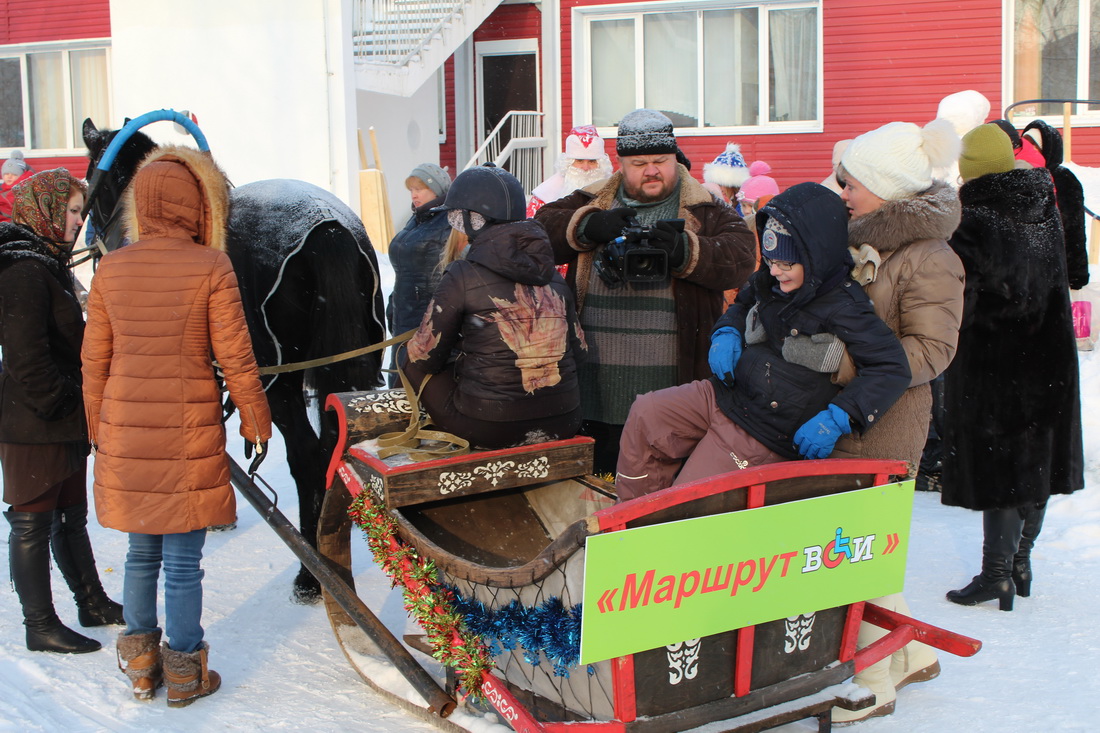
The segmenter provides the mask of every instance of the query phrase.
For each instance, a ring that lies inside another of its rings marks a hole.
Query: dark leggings
[[[65,479],[52,486],[44,493],[31,502],[12,506],[10,511],[39,513],[52,511],[59,508],[64,508],[86,502],[86,464]]]
[[[576,434],[581,424],[581,411],[579,407],[572,411],[561,415],[527,420],[499,421],[488,421],[470,417],[458,411],[454,401],[457,385],[452,366],[431,377],[420,396],[423,409],[430,415],[432,423],[440,429],[470,441],[471,447],[485,449],[497,449],[538,442],[571,438]],[[406,363],[403,368],[411,384],[417,390],[425,377],[425,372],[413,365]]]

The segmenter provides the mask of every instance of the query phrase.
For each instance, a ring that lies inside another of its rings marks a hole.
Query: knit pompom
[[[759,160],[752,163],[749,167],[749,172],[750,176],[755,176],[766,175],[771,172],[771,168],[769,164]]]
[[[922,128],[922,147],[929,160],[930,164],[935,168],[945,168],[950,166],[958,160],[962,147],[961,141],[952,122],[942,118],[936,118]]]

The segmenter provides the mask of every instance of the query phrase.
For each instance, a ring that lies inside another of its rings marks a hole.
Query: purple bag
[[[1073,301],[1071,305],[1075,336],[1076,338],[1081,339],[1089,338],[1091,334],[1092,304],[1090,301]]]

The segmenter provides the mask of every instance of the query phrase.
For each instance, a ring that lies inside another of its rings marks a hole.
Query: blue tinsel
[[[505,606],[494,610],[487,608],[480,600],[463,597],[455,587],[447,586],[454,597],[454,607],[463,616],[469,632],[482,636],[495,656],[500,653],[501,647],[510,651],[515,649],[517,644],[522,645],[524,660],[533,665],[540,665],[542,653],[553,666],[555,676],[569,677],[570,669],[577,665],[579,658],[581,603],[567,609],[559,597],[552,597],[537,607],[525,607],[515,599]]]

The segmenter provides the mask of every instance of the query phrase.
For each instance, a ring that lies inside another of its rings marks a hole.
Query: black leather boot
[[[1023,524],[1019,546],[1014,558],[1012,575],[1016,590],[1016,594],[1021,597],[1029,597],[1033,577],[1030,560],[1031,551],[1042,528],[1046,507],[1046,501],[1039,505],[1022,507],[1018,510],[1023,520]]]
[[[965,588],[947,592],[947,600],[963,605],[974,605],[998,598],[1000,610],[1011,612],[1016,591],[1012,576],[1013,560],[1019,546],[1023,521],[1017,508],[983,511],[983,527],[984,533],[982,571]]]
[[[81,626],[90,627],[124,623],[121,605],[107,597],[100,580],[87,530],[87,502],[55,510],[51,533],[51,544],[54,558],[74,597],[78,610],[78,619]]]
[[[12,527],[9,539],[9,555],[11,576],[23,610],[27,649],[34,651],[48,651],[60,653],[84,653],[98,651],[102,647],[98,641],[84,636],[63,625],[56,615],[52,600],[49,560],[50,533],[54,512],[9,512],[3,513]]]

